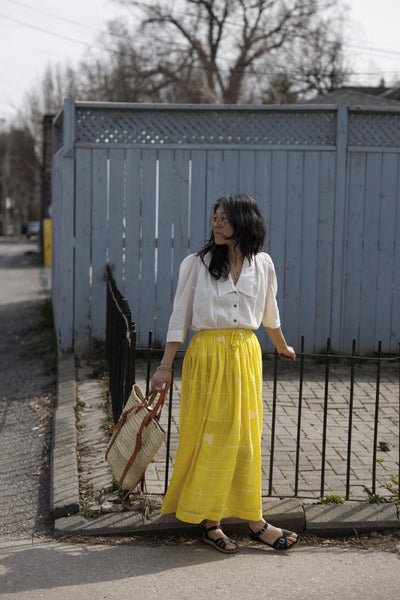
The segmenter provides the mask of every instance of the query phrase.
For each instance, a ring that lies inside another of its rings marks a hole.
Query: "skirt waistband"
[[[228,328],[222,329],[204,329],[196,331],[194,335],[211,336],[231,336],[237,334],[246,336],[250,336],[254,333],[252,329],[242,328]]]

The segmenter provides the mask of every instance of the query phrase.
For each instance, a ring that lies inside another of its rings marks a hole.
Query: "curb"
[[[77,456],[77,437],[75,419],[76,389],[74,355],[70,354],[62,354],[57,361],[57,385],[56,406],[53,423],[52,450],[51,460],[50,507],[55,518],[64,517],[70,513],[77,513],[79,509],[79,490]]]
[[[77,456],[77,438],[74,409],[77,396],[75,362],[73,354],[64,354],[59,357],[58,364],[56,409],[53,424],[53,435],[51,469],[51,508],[54,518],[54,537],[77,535],[87,536],[130,535],[144,536],[185,534],[190,535],[198,535],[200,526],[182,522],[173,515],[161,515],[159,508],[153,511],[148,517],[139,512],[132,511],[84,517],[78,514],[80,507]],[[343,536],[400,528],[400,506],[388,503],[382,504],[373,504],[351,501],[341,505],[319,505],[306,503],[296,498],[275,499],[263,498],[263,513],[273,525],[287,528],[300,533],[304,532],[324,536]],[[236,518],[224,519],[224,529],[227,534],[247,533],[247,522]]]

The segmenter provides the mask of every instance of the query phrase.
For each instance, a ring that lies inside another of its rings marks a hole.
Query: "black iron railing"
[[[135,382],[135,363],[136,337],[135,326],[131,317],[131,313],[128,303],[117,287],[111,272],[111,268],[107,264],[105,276],[107,283],[106,336],[106,351],[109,368],[109,388],[112,405],[112,412],[114,424],[118,421],[124,406],[129,397],[132,387]]]
[[[297,362],[299,366],[293,374],[292,381],[298,377],[298,391],[296,449],[294,479],[294,497],[300,497],[299,490],[299,483],[302,429],[303,403],[303,391],[305,380],[305,359],[318,360],[322,365],[324,376],[323,407],[321,441],[321,460],[319,474],[320,486],[316,498],[323,497],[325,493],[327,456],[327,435],[330,409],[331,371],[332,364],[338,361],[347,363],[349,370],[347,434],[345,488],[345,499],[350,500],[352,464],[353,416],[353,408],[355,393],[355,365],[374,364],[375,372],[373,379],[375,383],[374,432],[370,452],[371,456],[369,466],[371,476],[369,484],[371,493],[376,495],[378,434],[381,375],[382,364],[393,363],[398,363],[398,415],[400,415],[400,356],[383,357],[379,341],[376,356],[369,357],[356,355],[356,340],[353,340],[351,355],[336,354],[331,351],[331,339],[327,338],[326,352],[317,354],[304,352],[304,338],[302,335],[300,351],[297,356]],[[268,496],[273,496],[277,408],[279,403],[278,383],[280,379],[279,372],[280,359],[278,353],[265,353],[273,355],[273,378],[272,391],[271,434],[269,452],[269,465]],[[165,492],[168,485],[170,455],[171,417],[173,398],[173,385],[170,390],[165,471]],[[159,351],[151,348],[151,331],[149,337],[146,386],[148,390],[152,359],[156,356],[159,360]],[[398,440],[398,476],[400,481],[400,423],[399,421]],[[285,369],[291,367],[285,362]],[[400,500],[400,488],[398,494]]]
[[[290,368],[290,381],[294,382],[298,377],[298,387],[296,439],[293,497],[301,497],[299,478],[301,473],[303,400],[305,400],[304,389],[307,383],[305,361],[309,359],[322,363],[323,375],[321,446],[320,450],[319,489],[315,497],[325,496],[328,434],[331,404],[332,367],[338,360],[345,361],[349,370],[348,396],[346,400],[347,420],[347,446],[340,449],[345,456],[345,499],[350,499],[350,490],[352,482],[352,454],[355,387],[355,366],[361,364],[371,364],[375,371],[370,381],[375,385],[374,395],[375,399],[373,433],[370,440],[370,458],[367,465],[370,476],[369,482],[371,494],[376,494],[377,484],[377,457],[381,388],[381,366],[388,363],[397,363],[398,397],[397,417],[398,421],[398,477],[400,481],[400,356],[383,357],[379,341],[376,356],[368,357],[356,355],[356,341],[353,340],[351,355],[346,355],[332,353],[330,337],[327,339],[326,352],[318,354],[304,352],[304,337],[302,337],[296,363],[284,363],[286,372]],[[107,290],[107,359],[109,364],[110,378],[109,387],[112,401],[113,419],[117,421],[128,398],[135,380],[136,333],[128,304],[117,288],[108,265],[106,270]],[[273,352],[271,415],[269,457],[268,496],[274,496],[274,481],[277,410],[279,405],[278,385],[282,379],[279,355]],[[171,436],[171,427],[174,385],[171,385],[169,394],[164,491],[168,488],[169,477]],[[146,382],[146,394],[149,390],[152,362],[155,358],[160,359],[160,350],[152,348],[152,332],[149,332],[148,346],[145,350],[147,355]],[[400,500],[400,488],[397,494]]]
[[[325,482],[328,418],[330,405],[329,401],[332,360],[349,361],[350,371],[348,410],[345,499],[350,499],[352,445],[353,433],[353,411],[355,383],[355,363],[373,363],[376,369],[375,382],[374,432],[371,444],[371,478],[370,482],[372,495],[376,495],[378,434],[381,375],[382,363],[398,363],[398,412],[397,416],[399,420],[398,439],[398,478],[400,482],[400,356],[394,357],[382,357],[381,344],[379,340],[377,353],[375,357],[357,356],[355,350],[357,341],[353,339],[351,356],[331,354],[331,339],[327,338],[327,349],[325,354],[304,353],[304,339],[302,335],[300,352],[297,357],[300,362],[299,374],[296,451],[295,468],[294,497],[299,496],[299,483],[301,444],[304,365],[305,358],[319,359],[325,362],[325,370],[321,456],[320,479],[319,497],[323,497],[325,493]],[[275,435],[275,427],[278,397],[277,391],[279,358],[275,353],[273,373],[273,386],[270,459],[268,495],[273,495]],[[400,501],[400,485],[397,495]]]

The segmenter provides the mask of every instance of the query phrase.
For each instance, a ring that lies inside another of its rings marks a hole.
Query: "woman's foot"
[[[274,527],[273,525],[268,524],[262,519],[258,521],[249,521],[249,533],[251,538],[279,550],[285,550],[291,547],[298,541],[298,537],[296,533]]]
[[[236,541],[229,538],[225,535],[220,527],[220,522],[216,521],[211,521],[207,520],[203,532],[203,538],[205,542],[216,547],[216,549],[226,553],[235,553],[238,549],[238,545]]]

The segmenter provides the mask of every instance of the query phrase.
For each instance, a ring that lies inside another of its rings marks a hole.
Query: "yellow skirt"
[[[262,516],[261,491],[261,455],[260,451],[262,422],[262,365],[260,345],[254,333],[247,329],[218,329],[198,331],[191,340],[183,362],[181,397],[179,442],[173,474],[161,509],[162,513],[175,512],[178,519],[192,523],[199,523],[205,519],[217,521],[229,515],[248,520],[259,520]]]

